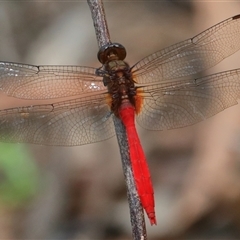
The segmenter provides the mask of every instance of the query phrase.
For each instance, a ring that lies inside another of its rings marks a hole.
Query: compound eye
[[[117,43],[110,43],[106,45],[105,45],[100,48],[97,57],[98,55],[98,60],[103,64],[104,64],[109,60],[109,56],[112,54],[114,54],[117,58],[119,60],[124,60],[126,56],[126,50],[121,44]]]

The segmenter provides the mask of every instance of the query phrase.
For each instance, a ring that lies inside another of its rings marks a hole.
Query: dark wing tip
[[[237,15],[232,17],[233,20],[239,19],[240,18],[240,14]]]

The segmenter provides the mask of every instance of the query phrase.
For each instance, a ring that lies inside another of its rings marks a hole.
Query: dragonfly
[[[120,118],[126,130],[132,169],[137,190],[141,203],[152,225],[156,223],[154,193],[148,166],[135,126],[135,117],[139,125],[150,130],[159,130],[179,128],[191,125],[210,117],[227,108],[237,104],[237,100],[240,96],[240,68],[222,72],[202,77],[196,75],[210,68],[240,49],[240,15],[236,15],[211,27],[192,38],[188,39],[156,52],[144,58],[132,66],[125,62],[126,52],[125,48],[119,43],[110,43],[100,49],[98,57],[102,67],[98,68],[79,66],[38,66],[0,61],[0,90],[5,94],[15,98],[33,100],[51,100],[51,104],[45,103],[37,105],[31,105],[0,110],[0,141],[7,142],[19,142],[45,145],[66,146],[77,146],[102,141],[110,138],[115,135],[113,116]]]

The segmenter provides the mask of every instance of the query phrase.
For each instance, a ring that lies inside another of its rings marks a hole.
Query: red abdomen
[[[141,203],[147,214],[150,221],[151,225],[156,224],[156,220],[154,208],[155,207],[154,200],[154,194],[150,174],[149,170],[143,150],[136,130],[135,125],[135,109],[127,99],[126,102],[123,102],[119,110],[119,115],[126,129],[128,139],[129,149],[130,158],[135,181],[137,189]]]

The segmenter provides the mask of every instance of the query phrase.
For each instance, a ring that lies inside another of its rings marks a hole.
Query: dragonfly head
[[[114,60],[124,60],[126,56],[126,51],[124,47],[121,44],[117,43],[110,43],[103,46],[99,49],[98,56],[98,60],[103,64],[104,64],[109,61]]]

